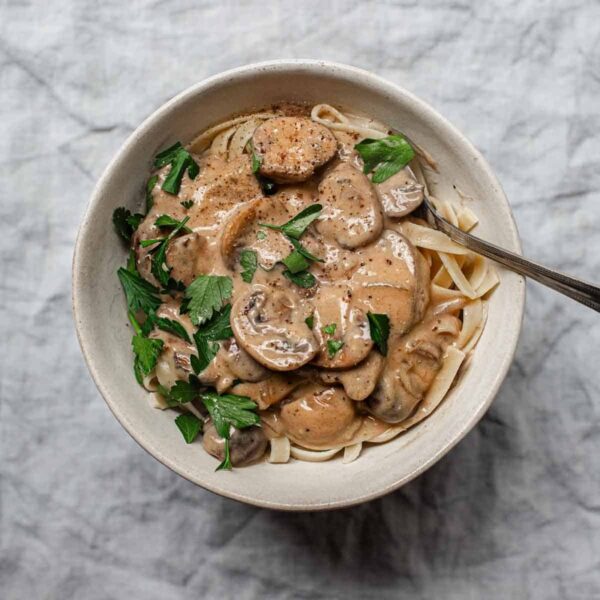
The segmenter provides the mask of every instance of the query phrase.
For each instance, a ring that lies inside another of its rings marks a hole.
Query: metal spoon
[[[456,227],[443,218],[426,196],[423,203],[427,220],[433,227],[445,233],[455,242],[475,252],[503,265],[513,271],[530,278],[599,312],[600,312],[600,288],[596,286],[557,271],[552,270],[465,232]]]

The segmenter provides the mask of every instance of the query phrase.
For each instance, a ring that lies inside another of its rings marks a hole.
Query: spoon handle
[[[443,218],[430,201],[426,198],[424,203],[433,221],[434,226],[448,235],[453,241],[475,252],[503,265],[513,271],[530,278],[599,312],[600,312],[600,288],[594,285],[560,272],[551,269],[513,253],[465,232],[454,226]]]

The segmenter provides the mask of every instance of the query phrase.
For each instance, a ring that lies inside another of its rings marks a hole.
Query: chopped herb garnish
[[[370,332],[371,338],[379,350],[382,355],[386,356],[388,348],[387,344],[390,331],[389,318],[387,314],[375,314],[368,311],[367,315],[370,327]]]
[[[226,276],[204,275],[200,275],[185,289],[185,296],[187,300],[187,306],[192,322],[196,325],[200,325],[210,319],[216,311],[220,310],[226,300],[230,298],[232,293],[233,287],[232,279]]]
[[[151,239],[141,240],[140,242],[140,246],[144,248],[154,245],[158,243],[162,243],[165,239],[166,238],[154,238],[156,239]]]
[[[260,230],[259,230],[256,235],[256,236],[258,240],[262,240],[266,239],[267,235],[264,231]]]
[[[229,471],[232,467],[229,454],[229,445],[230,429],[232,426],[238,429],[242,429],[259,424],[260,418],[256,411],[257,405],[249,397],[230,394],[220,395],[216,393],[208,392],[201,395],[202,400],[210,415],[218,435],[225,440],[225,459],[217,468],[217,470],[225,469]]]
[[[152,259],[151,272],[162,285],[166,286],[169,284],[171,268],[166,264],[166,254],[170,241],[182,230],[189,219],[189,217],[185,217],[183,220],[178,222],[168,237],[162,240],[159,246],[155,249],[155,253]]]
[[[297,251],[303,256],[309,260],[315,262],[321,262],[321,263],[325,262],[324,260],[319,258],[315,256],[303,247],[299,241],[293,238],[288,237],[289,241],[291,242],[295,249]]]
[[[219,344],[209,340],[205,337],[196,335],[195,334],[194,338],[198,354],[198,356],[192,354],[190,358],[191,365],[195,373],[198,374],[205,370],[218,353],[219,348]]]
[[[402,169],[414,158],[415,154],[414,150],[408,141],[402,135],[391,135],[381,139],[366,139],[355,145],[355,149],[360,155],[363,160],[364,164],[363,170],[365,174],[369,173],[373,170],[372,182],[376,184],[383,182]]]
[[[261,159],[253,150],[252,155],[252,172],[256,174],[259,170],[261,165]]]
[[[314,325],[314,315],[311,314],[310,316],[305,319],[305,322],[308,327],[312,330]]]
[[[228,339],[233,336],[233,332],[231,328],[230,321],[231,305],[227,303],[220,311],[216,312],[210,320],[206,322],[198,329],[197,334],[201,335],[212,341]]]
[[[313,204],[304,209],[289,221],[282,225],[276,225],[261,223],[258,225],[280,231],[289,237],[297,240],[301,237],[310,224],[317,218],[322,210],[322,205],[318,204]]]
[[[144,217],[144,215],[137,213],[133,214],[127,209],[123,207],[119,207],[114,210],[112,218],[114,227],[116,231],[122,238],[128,242],[130,242],[133,234]]]
[[[179,192],[182,179],[186,169],[190,179],[195,179],[199,172],[199,167],[187,150],[185,150],[179,141],[172,146],[161,152],[156,157],[154,163],[155,168],[160,168],[170,163],[171,168],[160,189],[176,196]]]
[[[161,301],[158,296],[159,290],[140,276],[137,272],[121,267],[117,272],[120,281],[124,290],[129,310],[136,312],[140,310],[148,314],[160,306]]]
[[[203,389],[201,383],[195,375],[190,375],[187,382],[179,379],[169,390],[165,390],[161,392],[164,396],[166,391],[166,398],[176,404],[183,404],[188,403],[199,397],[202,390]]]
[[[132,339],[132,345],[135,356],[134,365],[134,372],[139,383],[143,381],[143,376],[148,375],[154,368],[164,345],[162,340],[146,338],[141,335],[135,335]]]
[[[151,323],[151,324],[162,330],[175,335],[190,343],[191,340],[187,332],[181,323],[177,321],[162,317],[158,317],[153,314],[148,319]]]
[[[201,373],[210,363],[214,358],[218,352],[219,346],[216,341],[228,339],[234,335],[230,325],[231,304],[227,304],[222,310],[214,314],[212,318],[197,330],[194,335],[194,339],[199,356],[191,355],[191,364],[196,374]]]
[[[327,343],[327,348],[330,359],[331,358],[344,346],[344,342],[340,340],[328,340]]]
[[[190,233],[191,229],[184,225],[180,227],[181,223],[181,222],[168,215],[164,214],[157,218],[155,222],[155,226],[160,227],[171,228],[175,228],[179,227],[183,231]]]
[[[195,415],[188,413],[179,415],[175,420],[175,423],[184,437],[185,441],[189,444],[194,441],[202,429],[202,423]]]
[[[302,272],[307,270],[310,265],[309,261],[297,250],[295,250],[285,258],[284,258],[282,262],[286,266],[290,273],[295,274]]]
[[[190,200],[180,202],[181,205],[187,210],[188,210],[194,205],[194,201],[190,199]]]
[[[224,441],[224,450],[225,454],[224,459],[218,466],[215,471],[226,470],[232,470],[233,467],[231,462],[230,455],[230,445],[229,440],[227,437]]]
[[[149,212],[153,206],[154,202],[152,192],[158,181],[158,175],[153,175],[155,176],[150,177],[147,183],[146,188],[146,212]]]
[[[127,270],[133,273],[137,274],[136,261],[136,257],[135,252],[132,248],[129,253],[127,265]]]
[[[243,250],[240,254],[240,262],[242,269],[241,276],[243,281],[247,283],[251,283],[255,272],[257,268],[258,264],[257,253],[252,250]]]
[[[321,328],[322,332],[329,335],[334,335],[337,327],[337,323],[331,323]]]
[[[283,275],[291,281],[300,287],[305,288],[310,288],[316,285],[317,281],[315,277],[311,273],[307,271],[302,271],[295,274],[287,269],[283,271]]]

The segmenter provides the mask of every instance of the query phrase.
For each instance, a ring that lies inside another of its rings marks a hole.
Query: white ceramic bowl
[[[133,211],[142,207],[143,189],[154,154],[177,140],[187,142],[198,132],[237,113],[284,100],[324,102],[364,112],[401,131],[430,152],[439,164],[438,195],[454,198],[453,183],[474,199],[472,206],[481,220],[477,234],[510,250],[520,252],[520,241],[507,199],[487,163],[464,136],[433,109],[407,91],[368,72],[340,64],[306,60],[288,60],[250,65],[220,74],[191,87],[161,107],[136,129],[111,162],[96,186],[80,229],[73,261],[73,306],[79,341],[93,379],[116,418],[143,448],[178,474],[214,492],[254,505],[287,510],[314,510],[348,506],[381,496],[408,482],[440,459],[477,423],[491,403],[509,368],[517,343],[524,306],[524,283],[521,277],[500,269],[501,284],[490,299],[487,325],[465,374],[435,413],[421,424],[389,443],[367,448],[356,462],[344,466],[340,459],[318,464],[294,461],[284,465],[261,464],[228,472],[215,472],[215,461],[197,443],[186,445],[174,423],[174,413],[150,408],[144,391],[135,381],[132,370],[131,331],[127,324],[124,296],[115,273],[127,257],[113,230],[110,218],[115,207],[124,205]]]

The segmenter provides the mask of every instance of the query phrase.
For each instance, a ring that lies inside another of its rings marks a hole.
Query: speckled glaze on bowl
[[[140,208],[151,161],[156,152],[177,140],[188,141],[198,132],[237,113],[285,100],[341,105],[372,116],[405,133],[437,160],[440,174],[435,189],[438,195],[456,199],[453,183],[474,199],[470,205],[480,218],[478,235],[510,250],[521,252],[518,234],[507,199],[486,161],[464,136],[433,109],[407,91],[368,72],[346,65],[310,60],[286,60],[250,65],[219,74],[189,88],[160,108],[136,129],[104,172],[95,189],[79,231],[73,262],[73,301],[75,321],[81,347],[92,377],[115,417],[143,448],[178,474],[211,491],[252,505],[285,510],[319,510],[350,506],[384,495],[408,482],[439,460],[478,422],[494,398],[512,361],[520,330],[524,304],[524,281],[520,276],[499,268],[501,284],[490,299],[487,325],[465,373],[435,413],[421,424],[387,444],[367,448],[356,462],[344,466],[339,458],[326,463],[291,462],[285,465],[261,464],[228,472],[215,472],[215,460],[203,451],[199,443],[185,444],[173,422],[174,413],[150,408],[145,392],[136,382],[132,374],[131,331],[127,323],[125,301],[115,271],[126,261],[126,252],[113,231],[111,217],[114,208],[124,205],[133,211]]]

